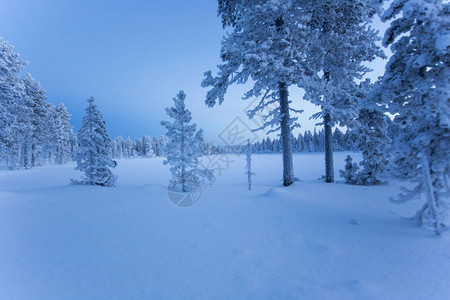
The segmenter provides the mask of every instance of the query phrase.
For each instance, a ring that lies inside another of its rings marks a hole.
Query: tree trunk
[[[27,169],[31,169],[32,167],[31,156],[31,148],[30,143],[27,138],[27,142],[26,142],[23,150],[24,152],[23,156],[24,162],[24,167]]]
[[[329,113],[325,113],[324,116],[325,138],[325,180],[328,184],[334,181],[334,166],[333,159],[332,138],[331,117]]]
[[[31,148],[31,164],[33,167],[37,165],[37,152],[36,145],[33,141]]]
[[[11,161],[10,170],[15,170],[19,169],[19,165],[21,157],[22,152],[22,148],[20,144],[17,143],[12,146],[11,155]]]
[[[286,84],[279,82],[280,105],[281,121],[280,125],[281,131],[282,150],[283,156],[283,185],[288,186],[294,183],[293,161],[292,157],[291,142],[291,130],[289,122],[289,111],[288,92]]]
[[[424,183],[425,191],[428,207],[432,216],[433,220],[433,226],[435,230],[435,235],[440,235],[437,212],[437,203],[431,179],[428,159],[425,154],[422,154],[421,159],[422,170],[424,177]]]

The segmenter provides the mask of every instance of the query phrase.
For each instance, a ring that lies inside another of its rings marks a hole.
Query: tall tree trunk
[[[324,116],[325,138],[325,181],[329,183],[333,182],[334,180],[334,166],[333,159],[332,138],[331,117],[329,113],[325,113]]]
[[[424,181],[425,192],[427,200],[428,208],[429,209],[433,219],[433,226],[435,230],[435,235],[440,235],[440,231],[438,222],[437,207],[437,201],[435,193],[433,188],[432,181],[430,173],[430,168],[428,159],[426,155],[422,154],[421,158],[421,162],[422,170],[424,177]]]
[[[23,161],[24,166],[26,169],[30,169],[32,168],[31,157],[31,149],[30,142],[27,138],[26,140],[27,140],[24,145],[23,152]]]
[[[11,159],[10,170],[15,170],[19,169],[20,161],[22,152],[22,148],[20,144],[18,143],[14,143],[11,149]]]
[[[37,149],[35,142],[33,141],[31,149],[32,154],[30,155],[32,156],[31,159],[31,164],[33,167],[37,165],[37,151],[36,147]]]
[[[288,186],[294,183],[293,161],[292,157],[291,142],[291,130],[289,122],[289,109],[288,92],[287,88],[286,83],[279,82],[280,105],[281,121],[280,125],[281,131],[282,150],[283,156],[283,185]]]

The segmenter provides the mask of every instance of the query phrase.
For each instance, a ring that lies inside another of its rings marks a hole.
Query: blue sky
[[[79,128],[87,97],[94,96],[104,116],[111,138],[120,135],[134,138],[147,134],[152,136],[164,134],[164,129],[158,123],[167,117],[163,109],[172,104],[171,100],[181,88],[187,93],[186,104],[192,112],[194,121],[203,129],[208,140],[218,141],[220,133],[238,117],[252,127],[252,123],[245,118],[244,110],[248,103],[240,99],[246,87],[231,87],[223,105],[210,109],[204,105],[206,89],[199,87],[205,70],[214,69],[219,62],[220,42],[224,32],[217,14],[216,0],[197,0],[193,1],[177,0],[160,1],[140,0],[125,1],[83,0],[76,1],[60,0],[0,0],[0,36],[15,46],[15,51],[21,54],[22,58],[30,62],[25,71],[30,73],[41,82],[46,91],[50,102],[57,103],[62,102],[68,107],[75,130]],[[302,99],[301,91],[292,89],[290,94],[296,108],[306,109],[299,118],[304,130],[313,128],[315,122],[307,120],[316,108]],[[385,62],[378,61],[371,65],[375,70],[371,77],[382,75]],[[384,31],[384,26],[378,22],[374,25]]]

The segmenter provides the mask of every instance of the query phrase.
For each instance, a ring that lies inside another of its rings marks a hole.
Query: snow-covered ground
[[[350,186],[340,182],[329,184],[317,179],[323,174],[323,153],[295,155],[294,159],[296,175],[301,181],[288,188],[281,187],[281,155],[254,155],[253,162],[255,175],[252,192],[247,190],[244,157],[232,156],[233,162],[218,178],[215,184],[206,188],[197,204],[188,208],[178,208],[168,200],[167,189],[170,173],[160,159],[120,160],[116,172],[119,176],[117,188],[68,185],[71,178],[78,178],[81,173],[73,170],[74,164],[37,168],[27,171],[0,171],[0,299],[288,299],[450,299],[450,239],[447,233],[438,238],[430,232],[412,227],[408,219],[422,204],[418,201],[401,205],[390,203],[387,199],[399,191],[398,184],[372,187]],[[336,172],[343,167],[345,153],[339,153],[335,156]]]

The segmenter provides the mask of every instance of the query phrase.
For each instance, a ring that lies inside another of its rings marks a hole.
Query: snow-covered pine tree
[[[346,132],[344,142],[345,140],[345,149],[348,150],[353,151],[357,151],[359,150],[358,143],[358,137],[355,129],[348,129]]]
[[[246,158],[246,168],[245,166],[248,182],[248,190],[251,190],[252,188],[252,176],[256,174],[252,172],[252,165],[251,167],[252,160],[251,156],[252,152],[250,141],[249,139],[247,142],[246,150],[245,148]]]
[[[312,117],[315,118],[322,117],[325,130],[325,182],[334,182],[334,176],[332,140],[332,127],[337,124],[347,127],[358,115],[356,91],[357,85],[356,80],[361,79],[370,69],[364,66],[364,62],[373,60],[377,57],[385,57],[382,51],[376,43],[379,39],[376,32],[368,26],[376,12],[376,7],[372,6],[373,1],[363,0],[318,0],[305,7],[304,12],[310,17],[306,25],[309,29],[307,53],[308,67],[314,75],[308,80],[306,85],[300,87],[305,87],[305,99],[321,106],[322,111]]]
[[[127,139],[124,139],[122,142],[122,147],[123,157],[127,159],[130,158],[130,149],[129,145],[130,146],[127,141]]]
[[[394,146],[393,161],[396,173],[408,178],[417,184],[413,190],[401,195],[399,201],[405,201],[425,193],[426,202],[416,216],[418,224],[425,222],[433,226],[435,233],[439,234],[445,221],[445,198],[448,199],[447,178],[450,168],[450,106],[449,102],[450,72],[450,5],[448,1],[432,0],[394,0],[383,16],[382,20],[393,20],[383,39],[383,45],[390,46],[393,54],[389,60],[379,91],[383,102],[391,114],[395,114],[394,123],[400,130],[394,138]]]
[[[128,137],[126,141],[126,147],[128,151],[128,158],[135,158],[136,156],[136,150],[134,141],[129,137]]]
[[[151,136],[145,135],[142,140],[143,148],[143,152],[144,156],[149,157],[151,157],[150,158],[155,156],[154,151],[153,153],[152,141],[150,137]]]
[[[114,152],[115,156],[114,158],[120,159],[124,158],[123,149],[124,140],[123,140],[122,136],[119,136],[115,138],[113,142],[113,146],[115,150]]]
[[[43,154],[45,146],[50,142],[50,133],[49,129],[52,127],[51,122],[52,119],[50,115],[49,105],[44,101],[47,99],[45,90],[44,90],[39,82],[34,79],[30,73],[27,73],[22,80],[24,87],[25,95],[28,99],[27,103],[31,111],[31,116],[30,117],[32,125],[32,136],[30,137],[31,149],[31,166],[43,165]]]
[[[77,134],[72,132],[69,137],[70,151],[70,158],[73,162],[74,161],[76,160],[76,156],[78,145]]]
[[[298,150],[300,152],[301,152],[305,151],[305,147],[304,138],[302,134],[300,133],[299,133],[297,138]]]
[[[20,132],[17,122],[17,115],[20,111],[20,105],[17,100],[24,95],[20,95],[22,83],[18,76],[19,73],[27,63],[20,59],[18,54],[14,53],[11,45],[0,37],[0,156],[4,159],[9,161],[10,168],[15,168],[15,164],[19,163],[20,149],[18,146],[18,142],[21,137],[16,135]]]
[[[71,157],[71,151],[70,138],[73,133],[72,125],[71,127],[70,122],[70,115],[67,111],[67,109],[63,103],[56,106],[54,113],[55,113],[56,129],[56,153],[55,162],[58,164],[62,164],[67,162]]]
[[[344,135],[342,131],[337,127],[336,127],[332,135],[332,140],[333,150],[336,151],[344,151]]]
[[[110,158],[111,141],[107,133],[102,114],[94,103],[94,98],[92,97],[87,100],[89,106],[85,109],[86,114],[83,118],[81,127],[77,134],[78,138],[79,146],[77,150],[77,166],[75,169],[84,172],[84,177],[81,181],[77,180],[72,180],[73,184],[97,185],[110,187],[115,185],[117,178],[109,169],[116,167],[117,163]]]
[[[19,78],[13,87],[14,93],[13,99],[8,108],[15,118],[14,122],[10,124],[10,131],[9,129],[11,143],[9,155],[9,166],[11,170],[15,170],[21,167],[31,168],[30,146],[29,142],[32,135],[32,127],[30,115],[30,109],[28,103],[28,98],[26,97],[22,80]]]
[[[142,146],[142,138],[137,138],[135,142],[135,147],[136,155],[139,156],[144,156]]]
[[[162,156],[162,151],[160,143],[160,141],[156,135],[153,139],[152,144],[152,148],[155,155],[156,156]]]
[[[268,110],[264,125],[260,129],[267,129],[271,132],[280,130],[283,156],[283,185],[288,186],[294,182],[294,176],[291,143],[291,130],[298,125],[295,118],[290,117],[291,112],[300,112],[290,108],[290,102],[288,98],[288,87],[302,82],[305,69],[304,60],[305,39],[306,33],[300,24],[305,16],[300,5],[304,2],[299,0],[269,1],[258,0],[252,1],[235,0],[237,1],[219,1],[219,13],[222,17],[224,24],[233,26],[233,31],[223,39],[221,53],[223,64],[218,66],[219,70],[217,77],[213,77],[211,71],[206,72],[202,87],[211,87],[207,94],[206,105],[212,107],[217,103],[222,104],[229,85],[246,83],[251,78],[254,83],[252,89],[245,94],[245,99],[263,95],[258,105],[247,113],[251,119],[258,113]],[[274,104],[279,106],[275,109],[268,108]]]
[[[161,136],[160,139],[161,157],[162,155],[163,157],[167,154],[165,152],[166,146],[168,142],[168,140],[166,136]]]
[[[359,169],[358,165],[357,164],[352,162],[352,156],[348,155],[345,160],[346,164],[345,165],[345,170],[340,170],[339,172],[341,177],[344,178],[346,183],[349,184],[356,184],[358,180],[357,177],[358,177],[357,173]]]
[[[173,98],[174,106],[166,109],[168,116],[173,119],[173,122],[166,121],[162,121],[161,125],[167,129],[167,136],[169,140],[165,148],[166,158],[164,165],[169,164],[173,179],[171,188],[175,191],[184,192],[190,192],[202,185],[206,180],[211,181],[213,177],[213,170],[200,168],[198,164],[198,158],[202,156],[200,147],[203,142],[203,137],[202,130],[197,130],[197,126],[195,123],[191,124],[191,112],[185,106],[185,102],[186,94],[182,90]]]
[[[58,143],[58,136],[59,132],[58,123],[58,118],[56,110],[56,106],[50,103],[45,103],[48,113],[47,118],[49,126],[47,129],[47,134],[45,137],[45,141],[43,153],[43,158],[44,162],[51,163],[55,162],[56,155]]]
[[[356,184],[363,185],[374,185],[388,182],[387,181],[388,165],[390,156],[388,152],[391,141],[388,135],[388,131],[389,121],[388,116],[383,113],[377,103],[378,98],[373,98],[374,94],[371,91],[373,86],[368,79],[360,84],[361,95],[359,115],[355,123],[354,133],[357,138],[358,148],[362,153],[363,158],[359,165],[363,168],[358,172]]]
[[[387,177],[389,160],[389,155],[387,152],[390,145],[390,139],[386,136],[387,128],[387,116],[377,110],[366,109],[362,109],[359,114],[358,121],[361,124],[358,128],[358,148],[361,150],[363,158],[360,163],[362,169],[358,172],[358,176],[357,184],[364,185],[375,185],[385,183],[387,182]]]
[[[267,137],[266,140],[266,144],[265,142],[266,148],[266,152],[270,153],[273,152],[273,143],[271,139],[269,138],[271,137]]]
[[[318,145],[317,147],[318,151],[325,151],[325,133],[324,129],[321,129],[318,133]]]

